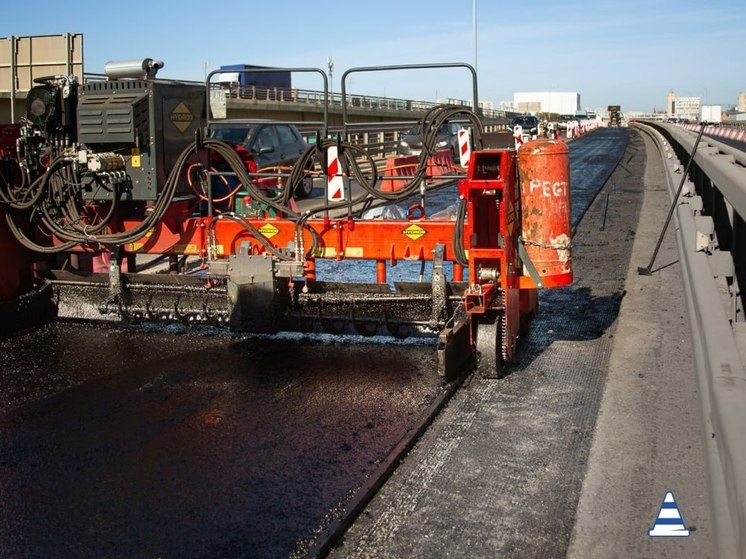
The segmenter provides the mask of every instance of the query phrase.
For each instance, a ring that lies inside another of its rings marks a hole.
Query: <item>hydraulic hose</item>
[[[468,259],[465,251],[463,239],[463,233],[467,210],[466,200],[464,198],[460,198],[458,207],[456,220],[453,235],[453,246],[454,256],[459,265],[466,267],[468,265]]]
[[[404,200],[419,192],[420,186],[427,173],[428,159],[434,151],[440,127],[455,117],[464,117],[473,125],[476,145],[480,146],[483,127],[479,118],[468,108],[452,105],[440,105],[427,112],[421,120],[423,150],[413,176],[403,187],[393,192],[382,192],[379,186],[379,174],[372,156],[361,146],[330,138],[321,139],[305,151],[291,169],[286,185],[274,196],[261,189],[237,151],[229,144],[213,138],[205,138],[187,147],[178,157],[153,205],[140,223],[128,231],[106,233],[106,228],[115,219],[120,205],[121,193],[116,183],[110,192],[111,202],[105,214],[83,215],[89,205],[82,201],[83,175],[76,171],[73,158],[64,154],[51,158],[45,172],[32,182],[22,169],[22,184],[14,186],[5,181],[0,187],[0,203],[18,211],[31,211],[29,222],[62,241],[58,246],[43,246],[34,242],[23,232],[10,212],[6,212],[6,220],[11,230],[21,244],[32,250],[45,253],[65,251],[76,245],[122,245],[138,240],[162,220],[171,205],[189,161],[203,149],[213,152],[222,159],[254,200],[286,216],[296,224],[296,238],[302,239],[306,229],[311,237],[311,248],[302,256],[309,257],[315,253],[319,243],[318,234],[307,224],[312,212],[299,213],[288,208],[288,202],[317,161],[323,160],[322,152],[333,145],[338,147],[343,169],[364,191],[352,200],[329,203],[314,210],[313,214],[342,209],[351,209],[360,205],[368,206],[376,199],[392,202]],[[466,265],[467,260],[463,246],[462,231],[466,213],[466,204],[461,200],[454,236],[455,255],[460,264]],[[225,218],[238,222],[271,253],[278,258],[288,258],[283,253],[276,251],[246,219],[226,212]],[[213,229],[217,220],[212,220],[210,225]]]

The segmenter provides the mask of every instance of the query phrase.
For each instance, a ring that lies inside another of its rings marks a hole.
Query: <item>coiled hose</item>
[[[80,178],[73,168],[73,158],[63,154],[52,158],[46,171],[29,185],[25,172],[21,186],[0,185],[0,202],[20,211],[30,210],[29,222],[64,242],[56,246],[40,245],[27,237],[10,212],[6,212],[6,220],[10,229],[23,246],[37,252],[50,253],[65,251],[76,245],[122,245],[136,241],[161,221],[171,204],[188,161],[202,148],[214,151],[224,160],[254,200],[285,215],[296,223],[296,238],[300,238],[305,228],[311,233],[312,247],[304,256],[313,255],[318,245],[318,235],[306,224],[312,212],[299,213],[290,210],[287,205],[292,195],[304,179],[306,172],[328,147],[336,144],[344,166],[364,192],[353,200],[331,203],[316,209],[314,213],[369,205],[375,198],[391,202],[401,201],[417,193],[427,171],[428,159],[433,152],[440,126],[456,116],[464,116],[473,124],[476,145],[481,145],[482,123],[469,108],[452,105],[440,105],[428,111],[421,120],[423,150],[413,177],[401,188],[393,192],[382,192],[377,186],[379,176],[374,160],[366,150],[357,145],[333,139],[322,139],[307,149],[291,170],[286,188],[272,196],[258,186],[249,173],[243,160],[230,144],[209,137],[189,146],[179,155],[155,203],[141,223],[130,230],[116,233],[102,233],[116,215],[121,195],[116,186],[111,195],[111,203],[105,216],[95,216],[96,224],[81,213],[80,204],[82,186]],[[288,258],[272,247],[245,218],[224,212],[224,217],[240,224],[270,252],[279,258]],[[461,231],[466,212],[463,200],[459,210],[454,239],[456,258],[462,264],[466,263]],[[213,218],[210,227],[217,222]]]

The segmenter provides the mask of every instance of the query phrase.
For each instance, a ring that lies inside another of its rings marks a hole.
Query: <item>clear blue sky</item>
[[[472,0],[377,0],[367,3],[352,0],[216,2],[133,0],[122,3],[83,0],[66,4],[58,1],[38,0],[30,4],[4,2],[0,36],[83,33],[85,71],[102,72],[105,61],[151,57],[166,61],[160,77],[202,80],[206,62],[210,70],[225,64],[242,63],[290,67],[316,67],[326,70],[329,55],[334,60],[333,91],[339,91],[341,74],[347,69],[362,66],[442,62],[473,62],[472,37]],[[496,102],[511,99],[515,91],[578,91],[584,108],[620,103],[625,111],[647,111],[665,106],[666,93],[672,88],[679,95],[700,95],[706,103],[735,104],[738,92],[746,90],[743,57],[746,50],[746,9],[743,0],[637,0],[617,1],[543,0],[521,1],[478,0],[477,15],[479,97]],[[432,100],[436,97],[470,99],[471,85],[466,71],[449,70],[437,72],[353,74],[348,89],[355,93]],[[321,90],[320,80],[294,75],[294,86]]]

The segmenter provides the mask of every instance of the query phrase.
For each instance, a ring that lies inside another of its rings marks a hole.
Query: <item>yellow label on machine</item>
[[[198,251],[197,245],[192,243],[190,244],[177,244],[172,247],[174,252],[183,253],[187,253],[196,254]],[[218,250],[218,254],[222,254],[222,245],[217,245]]]
[[[315,257],[324,258],[332,258],[336,257],[337,253],[335,248],[327,247],[320,247],[315,250],[314,255]]]
[[[421,227],[417,225],[411,225],[402,231],[402,234],[406,237],[411,240],[416,240],[427,234],[427,231]]]
[[[131,167],[137,167],[137,168],[141,167],[141,159],[139,150],[137,147],[133,147],[131,151],[131,155],[130,164]]]
[[[281,231],[273,225],[269,224],[265,224],[265,225],[258,229],[258,230],[265,238],[269,239],[277,235]]]
[[[364,251],[362,247],[348,247],[344,249],[344,256],[352,258],[363,258],[364,254]]]

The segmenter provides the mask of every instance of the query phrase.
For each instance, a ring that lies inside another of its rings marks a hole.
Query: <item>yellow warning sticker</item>
[[[344,256],[351,258],[361,258],[365,255],[362,247],[347,247],[344,251]]]
[[[420,238],[428,232],[420,226],[414,224],[402,230],[402,234],[406,237],[411,240],[416,240]]]
[[[337,253],[335,248],[329,247],[320,247],[315,250],[314,256],[322,258],[332,258],[336,257]]]
[[[189,244],[177,244],[173,246],[173,251],[180,253],[188,253],[195,254],[199,251],[196,244],[191,243]],[[216,245],[221,250],[217,250],[217,254],[222,254],[222,245]]]
[[[280,233],[280,230],[272,224],[266,224],[257,230],[266,238],[269,239]]]
[[[181,101],[170,114],[170,120],[180,132],[184,133],[189,127],[194,119],[194,116],[187,106]]]

